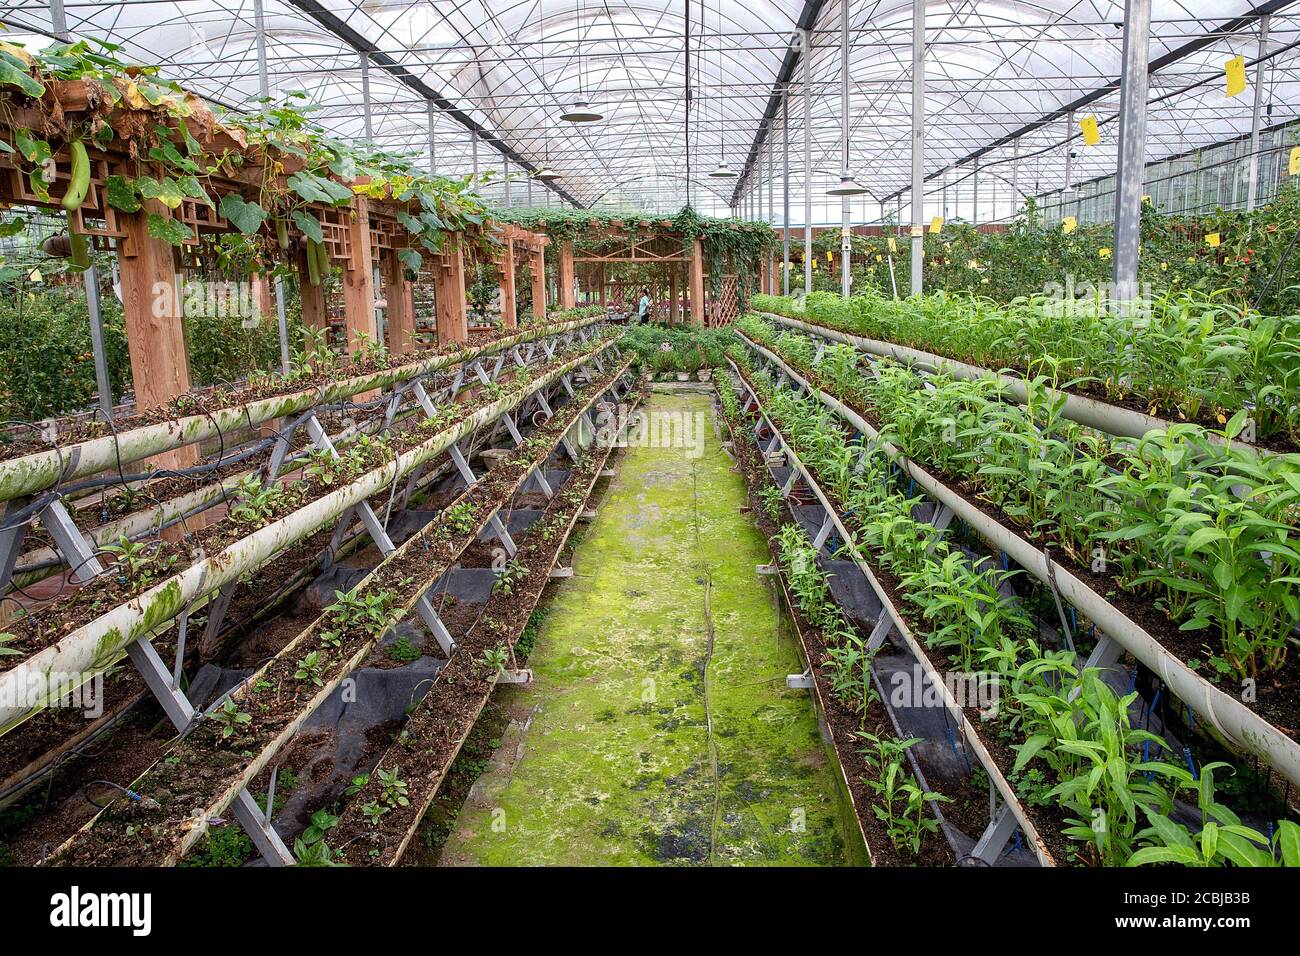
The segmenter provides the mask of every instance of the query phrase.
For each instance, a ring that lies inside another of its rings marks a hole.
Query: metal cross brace
[[[1018,823],[1008,804],[1003,803],[1000,809],[994,815],[972,850],[971,857],[989,866],[995,865],[1007,843],[1018,827]]]

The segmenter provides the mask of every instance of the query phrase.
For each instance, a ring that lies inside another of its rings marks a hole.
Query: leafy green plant
[[[948,798],[936,792],[924,791],[917,785],[903,765],[909,748],[919,742],[921,738],[898,740],[880,737],[866,731],[857,735],[867,745],[858,749],[874,774],[863,779],[865,784],[876,794],[877,802],[872,804],[872,812],[885,826],[895,848],[916,854],[920,852],[925,835],[937,832],[939,824],[937,819],[927,814],[926,807],[929,802],[950,802]]]
[[[399,778],[399,768],[395,767],[391,770],[378,769],[377,774],[379,781],[381,803],[391,808],[409,806],[409,801],[407,784]]]
[[[417,660],[422,656],[422,651],[405,636],[401,636],[392,644],[386,648],[386,655],[390,660],[407,663]]]
[[[509,650],[503,644],[493,647],[484,649],[480,656],[474,663],[481,668],[491,676],[504,672],[509,662]]]
[[[228,698],[221,706],[208,715],[221,726],[221,739],[227,739],[236,733],[239,728],[250,723],[252,719],[251,714],[241,710],[234,700]]]
[[[309,682],[317,686],[323,686],[323,672],[324,662],[320,659],[319,652],[311,651],[297,661],[294,676],[296,680]]]

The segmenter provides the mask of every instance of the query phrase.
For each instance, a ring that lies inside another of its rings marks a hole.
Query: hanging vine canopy
[[[609,242],[608,233],[619,229],[634,241],[642,234],[680,237],[685,251],[689,252],[695,239],[700,239],[706,259],[716,259],[730,255],[735,257],[737,268],[757,263],[763,254],[776,248],[779,238],[767,222],[704,217],[688,205],[672,218],[646,212],[617,212],[574,209],[526,208],[507,208],[494,212],[495,217],[533,231],[544,232],[555,241],[572,242],[575,253],[593,252]]]
[[[127,63],[114,57],[117,46],[84,41],[55,43],[34,54],[15,44],[0,43],[0,103],[12,141],[0,136],[0,149],[24,178],[35,202],[76,210],[85,201],[91,177],[91,149],[126,160],[107,179],[104,190],[108,206],[125,213],[138,212],[148,200],[174,210],[191,201],[217,211],[237,232],[220,239],[221,264],[246,271],[279,269],[293,229],[301,233],[318,265],[323,265],[320,209],[346,209],[357,194],[407,205],[398,219],[415,242],[399,252],[407,269],[418,272],[424,251],[439,253],[446,232],[467,233],[485,243],[486,206],[473,187],[487,177],[445,178],[419,170],[407,156],[353,145],[324,134],[309,122],[311,107],[299,93],[245,115],[216,111],[177,84],[160,78],[157,69]],[[149,212],[149,235],[179,246],[195,240],[192,228],[177,217]],[[74,236],[74,260],[83,267],[89,263],[86,236]]]

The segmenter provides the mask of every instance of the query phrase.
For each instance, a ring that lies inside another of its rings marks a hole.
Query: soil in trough
[[[496,696],[515,721],[456,817],[439,862],[451,865],[630,865],[841,864],[861,862],[865,854],[837,791],[839,775],[821,738],[807,691],[786,690],[785,675],[803,668],[772,593],[754,569],[768,560],[765,542],[740,511],[746,489],[718,448],[708,396],[653,396],[648,415],[673,417],[695,441],[629,449],[598,515],[574,555],[575,576],[558,586],[529,663],[536,680],[526,687],[502,687]]]

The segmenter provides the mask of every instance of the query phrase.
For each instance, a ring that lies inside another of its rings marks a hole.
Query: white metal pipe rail
[[[1234,698],[1210,684],[1130,618],[1058,562],[939,481],[890,443],[881,441],[878,433],[865,419],[831,395],[816,388],[772,352],[741,334],[744,343],[772,362],[836,414],[888,454],[931,498],[945,505],[992,546],[1005,554],[1095,623],[1099,631],[1116,642],[1159,677],[1172,693],[1194,710],[1231,749],[1256,755],[1295,785],[1300,786],[1300,744]]]
[[[853,347],[875,356],[889,358],[931,372],[969,381],[986,380],[995,382],[1003,395],[1021,404],[1026,404],[1028,394],[1025,380],[1018,376],[1000,373],[935,354],[885,341],[861,337],[814,323],[766,312],[755,312],[776,324]],[[1053,401],[1065,399],[1061,414],[1067,419],[1113,436],[1139,439],[1152,430],[1167,430],[1172,423],[1164,419],[1095,399],[1048,387],[1047,391]],[[1272,453],[1262,447],[1235,440],[1231,443],[1234,448],[1266,455]],[[1222,444],[1222,438],[1207,430],[1207,436],[1211,442]]]
[[[227,433],[306,410],[317,405],[342,400],[363,392],[396,385],[543,337],[575,331],[604,321],[600,316],[547,325],[539,325],[480,347],[435,356],[394,368],[340,380],[318,388],[303,389],[241,405],[146,426],[0,462],[0,502],[37,493],[61,483],[94,474]]]
[[[116,662],[131,643],[164,627],[194,602],[266,564],[277,554],[315,531],[462,439],[614,345],[612,339],[535,379],[526,390],[493,402],[380,467],[239,540],[216,555],[207,556],[140,595],[120,605],[32,655],[0,675],[0,734],[7,732],[47,705],[52,694],[65,693]]]

